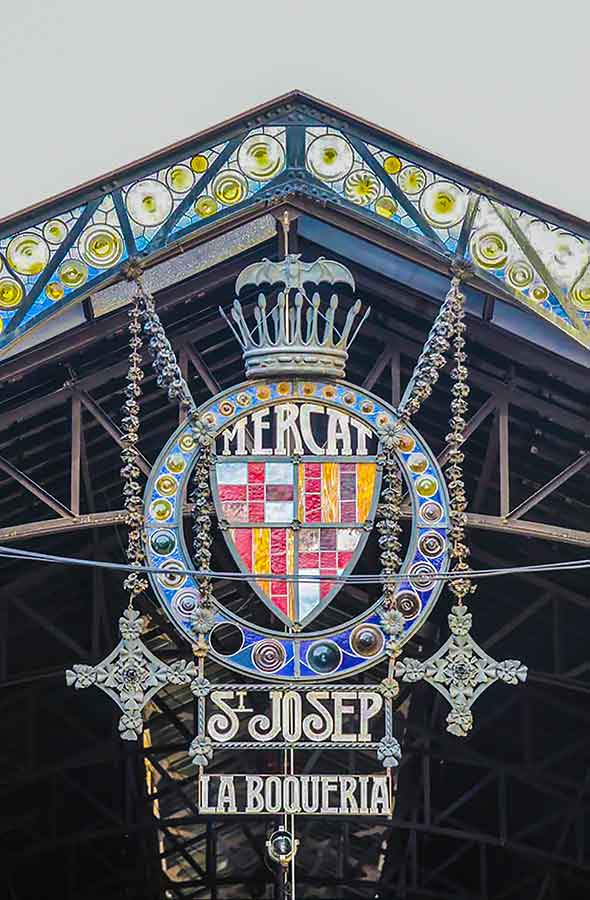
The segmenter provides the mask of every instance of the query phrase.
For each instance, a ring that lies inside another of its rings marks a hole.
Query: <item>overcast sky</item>
[[[130,0],[4,2],[0,30],[0,70],[2,89],[2,117],[0,217],[11,213],[131,161],[296,87],[388,128],[445,157],[588,220],[590,216],[590,4],[585,0],[448,0],[444,3],[417,0],[305,1],[276,3]]]

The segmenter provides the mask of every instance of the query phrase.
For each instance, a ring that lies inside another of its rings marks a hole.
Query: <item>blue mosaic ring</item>
[[[386,638],[380,629],[380,599],[355,617],[337,627],[321,630],[290,630],[288,616],[280,607],[281,599],[265,597],[259,570],[248,569],[226,532],[244,529],[282,527],[263,518],[259,521],[237,521],[222,528],[237,563],[254,589],[276,613],[277,629],[260,628],[217,603],[215,633],[234,633],[226,652],[217,640],[211,641],[210,654],[216,661],[249,677],[268,678],[269,671],[277,681],[316,681],[348,678],[384,659]],[[195,568],[184,537],[182,502],[200,451],[189,421],[181,424],[160,453],[146,488],[144,505],[147,565],[162,571],[149,577],[161,605],[176,627],[192,644],[198,639],[191,617],[198,591],[197,579],[181,572]],[[435,576],[448,568],[449,501],[443,474],[430,448],[412,426],[405,426],[396,451],[412,507],[413,531],[401,570],[408,575],[396,585],[397,606],[406,619],[402,644],[415,634],[432,611],[445,582]],[[211,398],[198,411],[217,436],[251,412],[281,403],[321,403],[327,409],[344,412],[370,429],[375,438],[381,429],[398,421],[398,413],[387,403],[367,391],[344,382],[258,380],[236,386]],[[353,570],[372,525],[380,488],[380,466],[364,526],[365,537],[336,574],[347,575]],[[338,584],[325,589],[325,596],[307,613],[311,600],[298,586],[292,589],[299,598],[302,628],[338,594]],[[221,519],[225,509],[219,493],[217,462],[210,477],[218,514]],[[297,522],[297,500],[292,507],[294,528],[327,530],[324,522]],[[288,464],[297,457],[278,458],[283,468]],[[327,527],[346,529],[346,522],[338,521]],[[266,456],[267,464],[276,465],[277,456]],[[281,499],[274,504],[282,509],[286,501]],[[261,457],[244,456],[245,463]],[[231,457],[217,456],[222,463]],[[362,458],[375,462],[375,455]],[[242,462],[232,455],[232,463]],[[347,464],[347,456],[338,461]]]

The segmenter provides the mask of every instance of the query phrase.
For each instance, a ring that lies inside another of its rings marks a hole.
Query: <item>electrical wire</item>
[[[132,572],[165,576],[169,574],[191,576],[198,579],[209,578],[243,582],[249,582],[254,579],[305,583],[326,581],[331,583],[354,584],[382,584],[384,578],[381,574],[359,575],[319,575],[305,574],[280,575],[272,573],[254,573],[248,574],[233,571],[199,570],[180,567],[169,569],[145,566],[135,567],[125,564],[104,561],[53,555],[13,548],[0,545],[0,558],[14,559],[62,565],[108,569],[126,574]],[[590,569],[590,559],[584,559],[551,563],[478,570],[467,570],[463,572],[444,571],[428,573],[429,581],[448,581],[459,578],[479,579],[511,575],[534,574],[549,572],[574,571]],[[397,581],[419,580],[420,575],[410,572],[398,572],[393,578]]]

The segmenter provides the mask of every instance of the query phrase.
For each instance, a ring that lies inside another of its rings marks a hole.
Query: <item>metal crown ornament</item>
[[[336,326],[335,319],[339,303],[337,294],[332,294],[327,309],[322,311],[319,289],[322,285],[344,283],[355,289],[354,277],[345,266],[335,261],[320,259],[310,263],[302,262],[297,254],[288,254],[284,260],[275,263],[267,260],[248,266],[236,280],[236,294],[244,288],[266,284],[270,286],[270,292],[282,285],[273,307],[269,310],[266,293],[260,292],[254,311],[256,324],[251,328],[247,324],[242,305],[236,297],[230,313],[236,328],[220,307],[220,312],[227,321],[243,350],[247,377],[292,376],[315,376],[344,378],[349,348],[370,311],[366,310],[351,337],[353,325],[361,309],[359,299],[349,309],[341,332]],[[304,285],[313,286],[311,300]]]

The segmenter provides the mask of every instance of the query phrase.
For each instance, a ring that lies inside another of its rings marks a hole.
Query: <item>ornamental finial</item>
[[[312,262],[302,262],[299,254],[287,254],[283,260],[276,262],[266,259],[246,267],[237,278],[235,299],[230,313],[233,324],[221,307],[219,312],[226,319],[243,350],[247,377],[265,377],[277,375],[317,375],[338,378],[344,377],[349,348],[370,311],[368,306],[355,330],[351,335],[355,320],[361,309],[361,302],[357,299],[349,309],[342,329],[336,327],[335,319],[340,300],[336,293],[332,294],[327,307],[323,311],[320,290],[322,285],[347,284],[354,292],[355,283],[351,272],[341,263],[320,258]],[[247,324],[242,305],[238,297],[245,287],[258,287],[267,286],[266,292],[261,290],[254,311],[255,322],[251,327]],[[281,287],[273,306],[270,310],[266,295]]]

